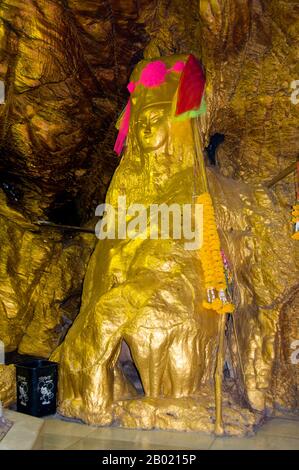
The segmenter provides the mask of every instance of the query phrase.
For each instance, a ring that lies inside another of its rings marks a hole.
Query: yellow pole
[[[219,338],[217,354],[215,373],[214,377],[215,383],[215,412],[216,416],[214,429],[217,436],[220,436],[224,434],[223,420],[222,411],[222,393],[223,371],[224,364],[225,346],[225,332],[226,318],[226,314],[222,314],[220,319],[219,328]]]
[[[223,372],[225,348],[225,328],[227,315],[224,313],[220,316],[217,354],[216,365],[214,376],[215,386],[215,426],[214,428],[215,434],[219,436],[224,434],[223,418],[222,413],[222,392]],[[201,149],[201,145],[199,135],[198,120],[197,118],[192,120],[192,127],[195,146],[196,162],[195,162],[198,175],[201,192],[209,192],[208,183],[204,159]]]

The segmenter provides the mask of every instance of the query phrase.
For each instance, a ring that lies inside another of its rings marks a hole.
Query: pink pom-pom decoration
[[[131,110],[131,105],[130,100],[129,100],[126,106],[121,122],[119,131],[116,142],[115,143],[114,150],[119,156],[121,153],[124,145],[129,129]]]
[[[127,88],[130,93],[133,93],[136,87],[136,84],[133,82],[129,82],[129,85],[128,83]]]
[[[185,63],[182,61],[177,61],[171,69],[171,70],[180,73],[178,72],[182,72],[185,66]]]
[[[143,70],[141,74],[140,81],[145,87],[150,87],[148,88],[160,86],[165,80],[165,79],[167,72],[167,68],[165,64],[161,61],[156,61],[149,63]]]
[[[168,70],[165,63],[159,60],[157,60],[148,64],[141,72],[140,80],[136,82],[130,81],[127,88],[131,95],[135,90],[139,83],[148,88],[158,87],[164,83],[166,79],[166,75],[171,72],[176,72],[178,73],[183,72],[183,76],[188,70],[188,66],[186,71],[184,61],[178,61]],[[129,99],[123,115],[121,121],[118,136],[114,148],[115,152],[119,155],[121,154],[123,147],[129,131],[131,108],[131,103]],[[189,104],[190,99],[184,95],[181,90],[179,97],[176,114],[177,115],[183,112],[180,108]],[[202,86],[201,86],[198,93],[201,99]],[[187,76],[186,82],[191,77]],[[190,57],[189,55],[188,65],[190,61]],[[192,101],[192,107],[194,104]],[[193,107],[189,108],[193,110]]]

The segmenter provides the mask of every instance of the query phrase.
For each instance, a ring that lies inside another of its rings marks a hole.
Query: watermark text
[[[96,209],[95,215],[102,218],[96,225],[95,232],[97,237],[102,240],[105,239],[150,239],[154,240],[161,239],[165,240],[170,239],[184,241],[184,248],[187,250],[195,250],[201,248],[203,241],[203,208],[202,204],[181,204],[173,203],[169,205],[165,203],[157,204],[152,204],[147,207],[141,204],[131,204],[128,208],[126,202],[126,196],[118,196],[118,204],[116,208],[109,204],[100,204]]]

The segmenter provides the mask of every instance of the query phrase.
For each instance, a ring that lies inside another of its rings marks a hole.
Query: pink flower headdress
[[[206,109],[204,99],[205,76],[200,63],[191,53],[186,63],[182,61],[177,61],[169,70],[162,60],[158,60],[148,63],[141,73],[140,78],[137,82],[130,81],[127,87],[130,94],[134,93],[136,87],[141,85],[147,88],[156,88],[165,83],[167,75],[172,72],[181,73],[178,90],[176,107],[174,119],[179,120],[189,119],[204,113]],[[131,101],[130,98],[121,117],[118,136],[114,148],[115,152],[120,155],[129,130],[131,110]]]

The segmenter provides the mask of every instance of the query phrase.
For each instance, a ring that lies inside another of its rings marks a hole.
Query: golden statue
[[[298,410],[299,370],[296,356],[299,327],[298,282],[298,242],[292,240],[291,208],[294,203],[294,182],[290,177],[269,190],[266,186],[276,173],[294,162],[299,148],[295,130],[298,119],[298,107],[290,100],[296,60],[295,3],[263,2],[266,8],[257,8],[254,2],[227,1],[224,8],[222,0],[194,2],[185,10],[179,0],[161,1],[159,9],[135,8],[131,15],[132,21],[122,22],[122,11],[117,14],[123,25],[114,42],[120,51],[107,69],[109,40],[98,49],[91,40],[81,41],[84,54],[77,54],[78,35],[74,34],[69,11],[56,2],[44,1],[40,9],[29,2],[6,1],[1,3],[0,39],[1,47],[1,80],[5,81],[9,99],[0,107],[4,166],[15,175],[24,198],[15,205],[13,192],[0,190],[1,246],[0,340],[5,343],[5,350],[48,357],[59,344],[78,312],[82,280],[95,237],[89,235],[77,237],[61,236],[57,230],[38,231],[32,222],[50,207],[60,193],[63,169],[69,197],[79,196],[79,208],[87,198],[91,207],[97,179],[99,184],[97,194],[105,192],[107,177],[114,167],[111,144],[102,146],[99,142],[111,142],[106,117],[114,121],[127,69],[139,50],[144,49],[144,57],[153,61],[157,55],[189,50],[196,51],[207,69],[207,113],[202,116],[193,137],[188,122],[175,122],[169,104],[174,102],[180,75],[167,74],[168,89],[144,90],[138,85],[132,94],[132,116],[154,102],[172,114],[167,123],[168,139],[163,151],[169,154],[171,165],[162,158],[151,164],[151,173],[146,171],[146,152],[141,150],[132,125],[123,160],[107,196],[117,202],[117,194],[126,194],[130,201],[139,202],[142,190],[149,203],[164,200],[164,194],[153,187],[169,183],[165,196],[179,197],[181,187],[190,182],[180,165],[189,151],[195,156],[195,138],[199,134],[199,158],[215,132],[225,133],[225,143],[219,149],[216,166],[207,166],[207,179],[223,249],[233,273],[233,298],[236,312],[228,318],[217,316],[210,310],[201,320],[208,324],[212,316],[217,323],[217,338],[212,333],[211,352],[205,352],[201,385],[193,398],[133,398],[134,391],[122,373],[126,342],[122,341],[121,354],[110,374],[109,411],[111,417],[128,426],[214,430],[214,370],[220,320],[225,320],[225,378],[222,392],[224,429],[229,434],[250,430],[253,416],[235,408],[233,396],[241,397],[253,409],[268,415],[283,410]],[[67,414],[84,418],[90,409],[90,421],[100,422],[93,413],[101,407],[84,406],[97,388],[87,383],[97,367],[81,375],[80,369],[100,361],[97,317],[90,321],[86,344],[80,332],[81,325],[104,295],[116,295],[109,316],[113,325],[119,298],[123,301],[126,294],[120,287],[137,285],[138,296],[145,296],[145,284],[137,271],[151,258],[142,256],[144,240],[99,241],[88,271],[81,313],[70,338],[78,336],[73,355],[69,338],[61,348],[65,355],[65,362],[61,359],[61,406]],[[206,299],[200,253],[181,249],[187,264],[181,270],[185,283],[194,272],[194,305],[203,313],[202,299]],[[80,27],[80,34],[98,41],[100,34],[109,37],[111,28],[91,10],[92,25],[73,3],[72,10]],[[13,365],[0,367],[0,399],[5,406],[15,400],[15,375]],[[193,181],[198,185],[189,195],[201,195],[205,187],[197,167]],[[179,258],[173,249],[173,260],[162,265],[178,277]],[[154,255],[162,261],[166,240],[150,240],[158,248]],[[173,294],[167,288],[163,293],[165,318],[175,316],[164,298]],[[150,261],[146,271],[154,273],[160,288],[161,271]],[[134,72],[131,81],[136,82],[147,63],[143,61]],[[70,78],[64,72],[75,68],[81,76],[79,86],[76,73]],[[64,46],[67,37],[73,45],[73,54]],[[188,299],[175,307],[185,311]],[[56,56],[49,45],[55,36]],[[88,136],[91,120],[97,131]],[[69,108],[79,109],[75,121]],[[156,312],[160,304],[156,303],[147,309]],[[41,39],[41,48],[34,48],[37,37]],[[283,28],[272,28],[272,18]],[[64,19],[57,24],[52,20],[58,16]],[[41,193],[32,183],[37,178]],[[65,78],[75,84],[66,88]],[[91,59],[86,73],[86,55]],[[297,222],[295,205],[292,222]],[[143,345],[140,340],[137,347],[140,354]],[[117,89],[118,99],[110,92]],[[280,66],[282,56],[287,67]],[[57,103],[53,95],[63,97]],[[99,112],[104,119],[95,119]],[[176,240],[172,247],[181,246]]]
[[[261,403],[262,398],[242,364],[242,341],[233,340],[230,348],[235,356],[230,361],[224,348],[226,317],[214,308],[215,292],[209,292],[211,305],[206,301],[207,287],[204,261],[200,249],[186,249],[187,240],[183,238],[148,238],[148,223],[141,236],[99,240],[90,261],[84,283],[81,310],[63,343],[51,357],[60,362],[59,391],[59,410],[64,415],[81,419],[91,424],[106,425],[117,419],[123,426],[132,427],[214,431],[215,417],[214,385],[217,351],[221,351],[221,360],[218,364],[218,378],[222,375],[224,360],[235,364],[236,357],[249,403]],[[125,197],[127,227],[136,228],[134,214],[126,209],[137,203],[148,210],[154,204],[174,204],[194,206],[194,198],[206,193],[207,187],[202,158],[198,163],[198,154],[203,151],[200,136],[192,119],[176,120],[174,105],[178,99],[181,70],[176,64],[188,62],[188,55],[159,58],[165,69],[165,80],[158,86],[142,86],[142,73],[152,61],[141,61],[131,76],[129,128],[125,152],[107,193],[106,203],[115,208],[117,216],[115,230],[119,232],[119,197]],[[209,169],[208,180],[216,203],[222,198],[216,213],[220,218],[222,229],[220,233],[222,247],[234,263],[240,254],[230,247],[228,232],[237,226],[243,227],[248,204],[243,211],[242,197],[271,211],[271,203],[260,188],[256,194],[241,183],[232,190],[231,183]],[[251,430],[255,420],[254,414],[236,404],[226,391],[223,395],[223,415],[225,431],[234,434]],[[129,347],[130,354],[140,376],[144,394],[139,395],[122,371],[118,360],[121,350]],[[247,306],[248,293],[240,281],[237,302],[241,312]],[[218,401],[218,422],[217,433],[223,433],[221,412]],[[222,305],[230,305],[221,286],[219,290]],[[247,267],[238,262],[238,276]],[[235,237],[234,245],[243,250],[242,243]],[[222,386],[220,378],[218,385],[218,397]],[[234,193],[240,194],[240,200],[236,202]],[[235,325],[236,339],[239,322]],[[259,365],[263,371],[263,357]]]

